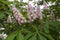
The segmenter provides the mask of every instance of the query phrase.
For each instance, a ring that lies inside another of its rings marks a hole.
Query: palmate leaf
[[[50,34],[46,34],[46,33],[41,32],[39,33],[45,37],[50,40],[54,40],[54,39]]]
[[[56,30],[58,33],[60,30],[60,22],[54,21],[53,21],[49,22],[50,27],[49,28],[49,29],[54,30]]]
[[[35,34],[33,33],[28,33],[25,37],[26,40],[27,40]]]
[[[39,40],[47,40],[47,38],[46,38],[40,34],[38,32]]]
[[[36,37],[37,39],[36,34],[37,33],[29,33],[25,36],[25,40],[37,40]]]
[[[0,18],[1,18],[5,17],[4,13],[0,13]]]
[[[12,34],[9,36],[8,37],[6,40],[14,40],[14,39],[16,35],[17,34]]]
[[[46,33],[49,33],[49,23],[47,21],[44,25],[43,23],[44,27],[43,25],[44,28],[44,32]]]
[[[54,2],[57,0],[44,0],[47,2],[51,2],[49,1]]]
[[[49,22],[50,28],[50,33],[54,38],[56,40],[58,39],[60,30],[60,23],[56,21],[51,21]]]
[[[30,33],[32,34],[28,34],[25,38],[27,40],[37,40],[36,34],[34,33]]]
[[[12,2],[6,1],[2,1],[0,0],[2,2],[4,2],[2,3],[9,5],[14,3]]]
[[[16,37],[17,40],[24,40],[24,37],[20,31],[19,31]]]
[[[48,39],[44,36],[40,34],[35,32],[36,33],[31,33],[26,36],[25,39],[28,40],[46,40]]]
[[[49,24],[54,27],[56,27],[57,26],[59,22],[55,21],[50,21]]]
[[[6,39],[7,40],[14,40],[15,36],[16,38],[17,32],[16,30],[15,32],[14,32],[9,35],[8,36]]]
[[[36,40],[36,34],[32,36],[29,40]]]
[[[31,1],[33,0],[28,0]]]

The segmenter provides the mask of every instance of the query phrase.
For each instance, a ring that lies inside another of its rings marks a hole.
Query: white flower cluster
[[[33,21],[37,18],[42,19],[42,13],[40,9],[40,6],[37,6],[36,9],[36,13],[34,10],[31,4],[28,3],[27,8],[28,15],[27,13],[29,20],[29,22]],[[16,10],[18,9],[14,6],[12,8],[14,15],[15,19],[17,20],[19,24],[22,23],[28,22],[19,11],[20,10]]]
[[[34,10],[33,10],[33,6],[32,8],[31,3],[30,5],[28,1],[28,3],[27,7],[28,5],[27,10],[29,19],[33,21],[34,19],[38,18],[39,19],[43,19],[43,14],[42,13],[39,5],[38,4]],[[42,9],[48,9],[49,8],[48,5],[45,0],[43,0],[43,4],[44,8]],[[34,12],[35,9],[37,11]]]
[[[28,16],[30,20],[30,21],[34,21],[35,18],[36,20],[36,15],[33,10],[33,6],[32,8],[31,4],[28,3],[27,8]]]
[[[6,39],[7,35],[5,33],[4,35],[4,31],[1,35],[0,33],[0,38],[5,39]],[[0,30],[5,30],[5,28],[0,28]]]
[[[3,39],[6,39],[7,35],[3,33],[1,35],[0,33],[0,37]]]
[[[20,10],[16,10],[18,9],[14,6],[12,8],[14,15],[14,16],[16,20],[19,24],[21,23],[25,23],[26,21],[26,20],[23,16],[19,11]]]
[[[19,23],[19,24],[28,22],[29,21],[29,22],[34,21],[37,17],[39,19],[43,19],[43,14],[42,13],[39,5],[37,5],[35,9],[33,8],[31,4],[30,5],[28,1],[27,9],[28,15],[27,13],[29,20],[28,21],[24,18],[26,17],[23,17],[23,16],[17,8],[13,5],[12,8],[14,15],[15,20]],[[43,0],[44,9],[48,9],[47,2],[46,4],[45,0]],[[12,22],[11,19],[10,15],[9,14],[7,21],[8,23]],[[37,11],[34,11],[35,10]]]

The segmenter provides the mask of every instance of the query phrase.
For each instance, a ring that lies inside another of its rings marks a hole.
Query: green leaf
[[[36,34],[32,36],[29,40],[36,40]]]
[[[28,0],[31,1],[33,0]]]
[[[18,32],[17,36],[17,40],[24,40],[24,37],[21,32]]]
[[[8,36],[6,40],[14,40],[15,36],[16,38],[17,32],[16,31],[14,32]]]
[[[54,40],[54,39],[51,35],[43,33],[44,32],[40,32],[40,34],[46,37],[50,40]]]
[[[51,21],[50,23],[49,21],[50,29],[53,30],[54,30],[58,32],[60,31],[60,23],[56,21]]]
[[[4,13],[2,12],[0,12],[0,18],[5,18],[6,17]]]
[[[51,21],[49,24],[54,27],[58,26],[59,24],[59,22],[55,21]]]
[[[35,34],[33,33],[28,33],[25,37],[26,40],[33,36]]]
[[[39,40],[47,40],[44,36],[38,33],[39,37]]]
[[[45,33],[49,33],[49,23],[47,21],[44,25],[44,31]]]

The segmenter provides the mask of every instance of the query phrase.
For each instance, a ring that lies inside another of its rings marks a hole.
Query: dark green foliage
[[[8,33],[8,36],[6,40],[59,40],[60,24],[60,22],[59,22],[55,20],[49,20],[47,17],[48,14],[49,16],[49,12],[53,11],[55,15],[56,19],[58,15],[58,18],[60,18],[60,5],[59,4],[60,0],[50,0],[46,0],[47,4],[49,1],[51,1],[53,2],[51,3],[56,2],[56,5],[54,5],[50,6],[50,10],[45,10],[42,12],[45,16],[44,19],[41,20],[37,19],[34,21],[29,23],[21,24],[22,25],[17,24],[15,20],[14,19],[13,17],[12,20],[13,22],[8,24],[6,21],[9,14],[10,16],[11,14],[11,18],[13,16],[12,9],[9,7],[12,7],[8,5],[13,4],[15,4],[18,10],[19,8],[20,11],[26,19],[28,19],[27,12],[27,10],[26,9],[21,7],[22,6],[28,5],[27,4],[27,3],[15,1],[14,2],[10,2],[5,0],[0,0],[0,27],[4,27],[6,29],[4,31],[7,35]],[[43,4],[41,0],[41,3],[40,1],[36,4],[41,5]],[[3,32],[2,30],[0,33]],[[23,11],[24,10],[26,11]],[[0,40],[1,40],[1,39],[0,38]]]

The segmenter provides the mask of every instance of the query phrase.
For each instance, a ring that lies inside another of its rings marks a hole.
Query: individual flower
[[[44,9],[48,9],[48,5],[45,0],[43,0],[43,3]]]
[[[42,18],[42,13],[39,5],[37,5],[36,8],[36,12],[37,18],[42,19],[43,17]]]
[[[18,9],[14,6],[12,9],[13,11],[15,20],[20,24],[23,23],[27,22],[25,18],[23,16],[19,11],[20,10],[16,10]]]
[[[7,19],[7,23],[11,23],[12,22],[10,14]]]
[[[13,13],[17,11],[17,8],[14,6],[12,6]]]
[[[36,14],[34,13],[32,5],[28,3],[27,7],[28,17],[30,21],[34,21],[36,18]]]

